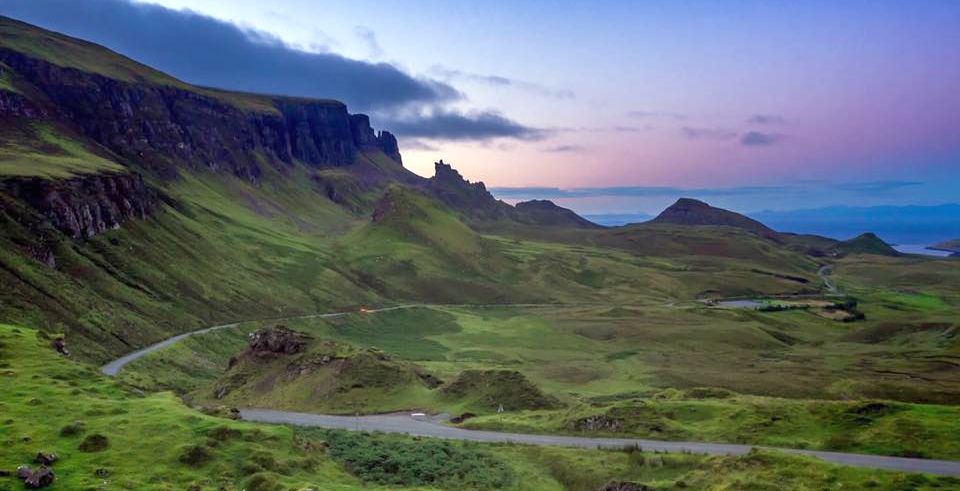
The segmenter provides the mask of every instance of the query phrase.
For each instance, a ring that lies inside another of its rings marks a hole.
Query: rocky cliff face
[[[52,117],[71,125],[87,137],[109,149],[128,162],[134,162],[152,169],[162,176],[175,176],[177,167],[204,167],[214,170],[225,170],[253,182],[260,176],[262,163],[291,164],[295,159],[312,166],[341,166],[351,164],[358,150],[381,149],[399,162],[400,157],[395,138],[387,132],[374,133],[366,116],[349,114],[340,102],[289,98],[264,99],[264,107],[244,109],[211,92],[196,91],[170,85],[126,82],[34,59],[9,49],[0,49],[0,62],[34,87],[37,96],[30,99],[5,90],[0,98],[0,115],[31,118]]]
[[[156,193],[145,185],[141,176],[131,173],[119,174],[97,174],[56,181],[50,181],[37,178],[9,179],[0,182],[0,191],[20,200],[45,216],[53,226],[74,239],[87,238],[119,226],[126,221],[137,218],[144,218],[156,208],[159,201]]]
[[[441,160],[435,163],[435,175],[427,181],[427,190],[450,207],[473,218],[493,220],[508,217],[512,212],[512,208],[507,204],[494,198],[487,190],[483,182],[470,182],[463,178],[460,173]]]

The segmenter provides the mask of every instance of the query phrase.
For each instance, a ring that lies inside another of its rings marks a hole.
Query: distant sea
[[[817,235],[842,240],[853,238],[865,232],[873,232],[901,252],[942,257],[950,256],[949,252],[929,250],[928,247],[946,240],[960,239],[960,203],[931,206],[829,207],[815,209],[780,211],[765,211],[747,214],[777,231]],[[612,226],[644,222],[652,219],[652,215],[641,213],[609,213],[605,214],[585,214],[585,218],[601,225]]]

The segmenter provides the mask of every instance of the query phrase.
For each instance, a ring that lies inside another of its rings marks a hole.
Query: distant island
[[[951,240],[944,241],[928,247],[928,249],[940,251],[951,252],[953,256],[960,256],[960,239],[953,239]]]

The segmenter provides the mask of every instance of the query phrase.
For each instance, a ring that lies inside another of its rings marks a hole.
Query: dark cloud
[[[653,111],[631,111],[626,114],[631,118],[642,119],[649,119],[672,120],[678,121],[687,119],[687,116],[683,114],[673,112]]]
[[[737,137],[737,132],[716,128],[704,128],[684,127],[680,130],[682,135],[690,139],[707,140],[729,140]]]
[[[436,110],[431,113],[385,119],[384,126],[401,136],[408,137],[441,140],[471,140],[484,141],[499,138],[509,138],[525,140],[539,140],[548,136],[549,131],[526,126],[491,111],[467,113],[449,110]]]
[[[306,52],[286,44],[271,34],[242,27],[189,11],[177,11],[158,6],[117,0],[4,0],[0,4],[0,13],[50,29],[98,43],[193,84],[245,91],[338,99],[344,101],[354,110],[393,108],[414,104],[434,104],[459,98],[459,93],[446,83],[416,78],[389,64],[358,61],[330,53]]]
[[[439,65],[435,65],[430,69],[433,75],[445,80],[462,80],[500,87],[504,87],[517,89],[544,96],[560,99],[574,99],[575,95],[573,91],[562,89],[555,89],[538,84],[496,75],[488,75],[472,73],[445,67]]]
[[[745,146],[769,146],[781,142],[785,137],[785,135],[774,133],[765,133],[754,131],[750,131],[743,134],[740,139],[740,143]]]
[[[545,149],[546,152],[557,153],[577,153],[586,151],[586,147],[582,145],[560,145],[558,146],[550,147]]]
[[[782,116],[773,114],[756,114],[747,119],[748,123],[754,124],[767,125],[780,125],[785,123],[785,120]]]

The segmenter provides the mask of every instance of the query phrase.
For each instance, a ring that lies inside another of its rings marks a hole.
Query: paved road
[[[377,431],[389,433],[402,433],[417,436],[484,442],[508,442],[546,446],[562,446],[588,448],[618,448],[636,444],[645,450],[673,452],[686,452],[715,455],[740,455],[749,452],[755,446],[732,444],[667,441],[621,438],[601,438],[509,433],[461,429],[444,425],[444,416],[434,417],[427,420],[412,419],[409,414],[390,414],[353,417],[349,416],[337,416],[262,409],[240,409],[243,420],[266,423],[284,424],[363,431]],[[774,448],[780,451],[817,457],[832,463],[908,472],[915,472],[955,476],[960,476],[960,462],[805,450]]]
[[[841,293],[836,285],[829,277],[832,273],[833,265],[823,265],[817,272],[818,277],[823,281],[825,286],[830,294],[839,295]]]
[[[618,438],[596,438],[549,435],[523,434],[469,430],[446,426],[444,417],[433,417],[426,421],[415,420],[406,414],[375,415],[355,417],[325,415],[261,409],[241,409],[242,419],[258,422],[409,434],[419,436],[485,442],[512,442],[535,445],[566,446],[589,448],[614,448],[637,444],[648,450],[724,455],[739,455],[748,452],[753,446],[732,444],[664,441]],[[854,454],[777,448],[785,452],[814,456],[834,463],[891,470],[960,476],[960,462]],[[237,326],[239,322],[209,327],[175,336],[124,356],[101,367],[103,374],[114,376],[126,365],[150,353],[171,345],[189,336]],[[357,312],[349,311],[269,319],[262,319],[263,322],[298,319],[339,317]],[[426,306],[419,303],[369,310],[365,313],[375,313]],[[496,306],[536,307],[544,304],[513,304]]]
[[[239,322],[213,326],[177,335],[139,350],[132,352],[106,364],[101,367],[102,373],[111,376],[115,376],[126,365],[151,353],[173,344],[187,337],[216,330],[238,326]],[[261,319],[262,322],[271,322],[289,320],[317,318],[327,318],[343,316],[350,314],[359,313],[356,311],[337,312],[268,319]],[[418,307],[422,305],[411,304],[368,310],[363,313],[376,313]]]

